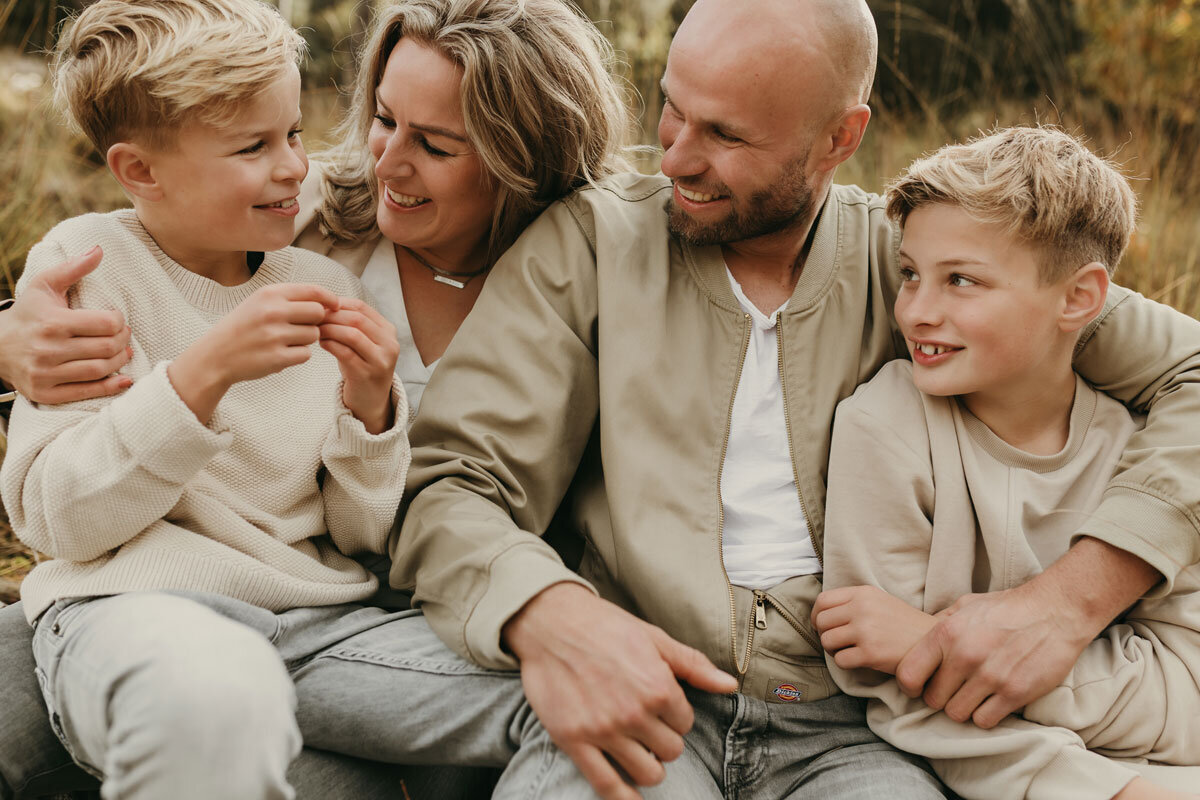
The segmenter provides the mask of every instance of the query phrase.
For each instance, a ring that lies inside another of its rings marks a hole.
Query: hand
[[[336,358],[343,378],[343,402],[370,434],[378,434],[392,426],[394,413],[391,390],[395,365],[400,351],[395,327],[364,301],[354,298],[340,298],[340,308],[326,317],[320,326],[320,346]]]
[[[129,330],[122,315],[115,311],[69,308],[65,297],[69,287],[94,270],[101,261],[103,251],[96,247],[86,253],[40,273],[28,282],[20,298],[7,310],[0,312],[0,377],[28,399],[38,403],[54,405],[116,394],[132,385],[130,377],[114,374],[132,358]]]
[[[177,393],[202,423],[207,424],[222,396],[233,384],[262,377],[304,362],[311,356],[310,345],[317,342],[320,335],[319,326],[329,314],[338,309],[338,297],[322,287],[304,284],[272,284],[256,291],[242,302],[168,366],[168,376]]]
[[[665,775],[662,762],[674,760],[683,752],[683,737],[693,725],[693,712],[676,678],[706,692],[729,693],[737,690],[737,679],[714,666],[703,654],[670,638],[667,634],[575,584],[561,582],[542,591],[505,625],[502,637],[520,661],[522,682],[528,701],[556,745],[570,757],[593,788],[604,800],[632,800],[640,795],[624,781],[606,755],[638,785],[649,786],[661,782]]]
[[[908,652],[936,623],[935,618],[874,586],[860,585],[821,592],[814,604],[811,619],[820,634],[822,647],[834,656],[834,662],[843,669],[867,668],[894,675],[899,662]]]
[[[932,709],[944,709],[949,718],[962,722],[972,720],[981,728],[992,728],[1008,715],[1061,684],[1092,636],[1078,633],[1083,626],[1072,621],[1068,605],[1039,591],[1042,587],[1032,582],[1001,592],[965,595],[939,616],[936,626],[900,661],[896,674],[901,689],[910,697],[921,696]]]
[[[1171,790],[1163,788],[1142,777],[1136,777],[1119,792],[1111,800],[1188,800],[1188,798],[1200,798],[1200,795],[1179,793]]]

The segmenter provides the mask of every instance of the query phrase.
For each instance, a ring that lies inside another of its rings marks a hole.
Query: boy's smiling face
[[[154,202],[138,204],[138,213],[165,252],[183,265],[202,274],[210,273],[209,264],[221,272],[223,265],[244,264],[243,252],[275,250],[290,244],[294,237],[300,185],[309,165],[299,135],[300,74],[294,66],[286,74],[244,106],[229,123],[219,126],[186,121],[168,148],[152,151],[147,158],[160,195]]]
[[[962,395],[969,403],[976,394],[993,402],[1020,402],[1061,381],[1064,368],[1069,372],[1074,333],[1061,329],[1060,320],[1065,300],[1065,281],[1043,285],[1039,277],[1039,253],[997,225],[979,222],[957,206],[937,203],[918,207],[906,219],[901,250],[901,286],[895,305],[895,316],[912,355],[914,383],[924,393],[941,396]]]

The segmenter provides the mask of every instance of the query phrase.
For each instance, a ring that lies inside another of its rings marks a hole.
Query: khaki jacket
[[[751,325],[733,295],[719,247],[686,247],[668,233],[665,207],[672,189],[665,178],[625,175],[581,191],[547,209],[502,258],[432,379],[411,435],[414,452],[402,529],[392,532],[393,586],[408,588],[441,638],[463,655],[485,666],[513,668],[517,662],[501,645],[501,626],[533,596],[555,582],[578,581],[700,651],[741,680],[741,691],[771,701],[817,700],[836,692],[808,619],[820,576],[795,577],[763,593],[730,585],[723,566],[720,483],[731,410]],[[818,556],[822,553],[826,469],[834,408],[886,362],[906,353],[890,314],[897,286],[897,238],[878,198],[854,187],[834,186],[823,205],[806,265],[778,325],[780,370],[796,484]],[[1103,321],[1078,360],[1077,369],[1099,388],[1142,406],[1154,400],[1151,423],[1130,442],[1132,457],[1105,495],[1109,521],[1086,532],[1138,554],[1170,578],[1200,553],[1195,510],[1200,499],[1200,475],[1181,469],[1200,453],[1200,323],[1116,288]],[[541,537],[569,489],[566,511],[584,543],[577,575]],[[1140,529],[1148,514],[1164,523]]]

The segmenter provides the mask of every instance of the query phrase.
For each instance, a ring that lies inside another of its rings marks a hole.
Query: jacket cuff
[[[1162,574],[1164,579],[1147,593],[1147,598],[1162,598],[1171,592],[1175,578],[1184,567],[1200,560],[1200,524],[1194,516],[1167,498],[1146,487],[1113,484],[1105,492],[1100,505],[1087,522],[1072,538],[1072,544],[1083,536],[1090,536],[1139,557]]]
[[[1080,745],[1070,745],[1065,747],[1035,775],[1028,788],[1025,800],[1062,800],[1065,796],[1074,800],[1109,800],[1140,774],[1129,767],[1087,750]]]
[[[130,460],[162,480],[177,484],[185,483],[208,464],[213,457],[230,446],[233,436],[219,421],[219,416],[215,413],[209,426],[203,425],[176,392],[167,375],[168,362],[161,362],[148,374],[137,381],[109,407],[117,440],[129,451]]]
[[[519,661],[503,646],[501,635],[504,625],[541,591],[555,584],[567,582],[579,584],[596,594],[594,587],[566,566],[540,542],[513,546],[501,553],[490,564],[487,588],[478,601],[465,622],[464,631],[465,644],[469,658],[482,666],[497,669],[518,669]]]

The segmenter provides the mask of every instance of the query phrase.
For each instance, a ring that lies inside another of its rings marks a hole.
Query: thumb
[[[660,654],[677,677],[700,690],[714,693],[727,694],[737,691],[738,682],[735,677],[719,669],[701,652],[673,639],[660,629],[655,628],[654,640]]]
[[[42,272],[38,277],[46,287],[54,294],[64,297],[68,289],[82,278],[93,271],[101,262],[103,251],[98,245],[81,255],[75,257]]]

